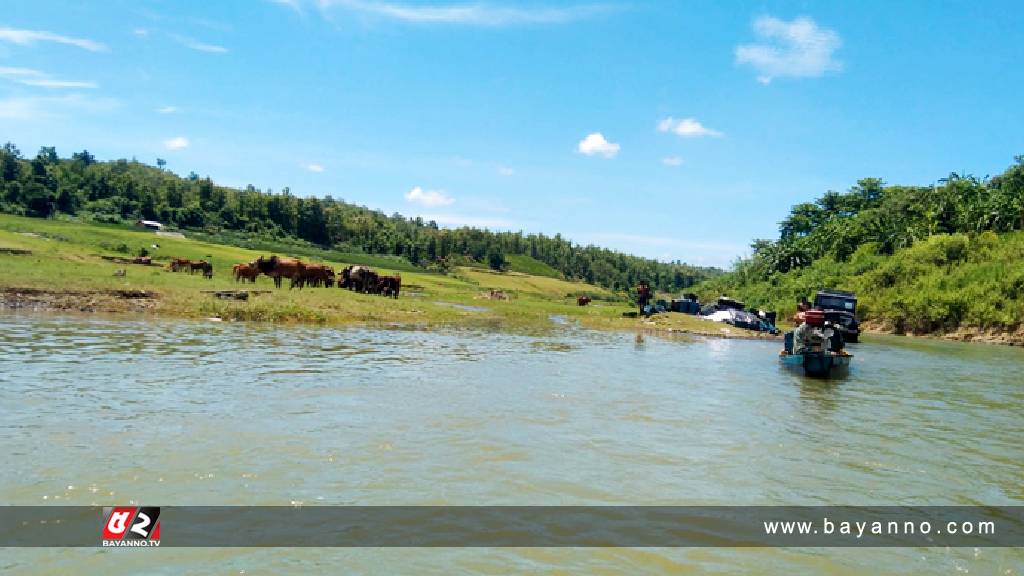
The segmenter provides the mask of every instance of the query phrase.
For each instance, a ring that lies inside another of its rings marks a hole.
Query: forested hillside
[[[470,261],[501,268],[509,255],[529,255],[570,279],[579,279],[617,290],[628,289],[644,278],[663,291],[678,291],[721,272],[715,269],[659,262],[589,245],[582,246],[556,235],[495,232],[471,228],[442,229],[434,222],[384,213],[331,198],[295,197],[287,188],[276,194],[250,186],[242,190],[220,186],[193,173],[184,178],[163,169],[163,160],[155,167],[133,160],[99,161],[87,151],[72,154],[70,158],[60,158],[53,147],[44,147],[33,157],[27,158],[10,142],[0,149],[0,212],[39,217],[68,216],[109,223],[151,219],[185,229],[199,230],[226,240],[297,239],[338,251],[399,256],[420,267],[439,268]]]
[[[860,297],[860,315],[896,332],[935,333],[971,328],[986,331],[1012,331],[1021,326],[1024,318],[1024,192],[1024,157],[1018,156],[1015,163],[1000,175],[985,179],[952,174],[931,186],[886,186],[878,179],[862,179],[846,193],[829,192],[812,202],[796,205],[781,223],[779,239],[754,241],[752,258],[740,261],[732,272],[702,284],[699,291],[706,296],[726,293],[750,300],[751,304],[791,312],[799,297],[811,297],[821,286],[855,290]]]

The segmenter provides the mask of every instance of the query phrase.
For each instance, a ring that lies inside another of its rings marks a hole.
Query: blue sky
[[[587,2],[296,0],[243,2],[8,2],[0,15],[0,140],[14,140],[26,154],[51,144],[63,155],[85,148],[103,159],[133,157],[151,163],[163,157],[174,172],[208,175],[221,184],[290,190],[297,195],[327,195],[384,210],[460,224],[555,234],[651,257],[723,266],[745,252],[753,238],[773,237],[789,206],[872,175],[891,183],[929,184],[954,170],[982,175],[999,173],[1024,151],[1023,14],[1014,2]]]

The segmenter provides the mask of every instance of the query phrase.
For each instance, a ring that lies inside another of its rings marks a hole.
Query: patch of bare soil
[[[31,288],[1,288],[0,293],[0,309],[21,309],[35,311],[57,310],[62,311],[101,312],[142,312],[154,310],[158,305],[159,294],[153,291],[137,290],[128,290],[62,291]]]
[[[975,342],[1015,346],[1024,346],[1024,323],[1015,329],[997,328],[988,329],[977,327],[964,326],[950,332],[921,334],[909,332],[901,332],[890,322],[875,320],[866,320],[860,324],[863,331],[874,333],[934,338],[965,342]]]

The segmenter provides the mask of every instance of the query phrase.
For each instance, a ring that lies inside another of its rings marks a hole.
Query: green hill
[[[799,297],[812,297],[816,290],[827,287],[857,291],[860,315],[869,327],[898,333],[975,335],[1024,341],[1024,190],[1024,157],[1018,157],[1016,163],[1000,175],[985,180],[953,174],[933,186],[884,186],[879,179],[863,179],[847,193],[828,192],[814,202],[797,205],[781,224],[779,240],[757,240],[752,257],[738,262],[733,271],[700,284],[695,291],[707,299],[724,293],[746,300],[750,305],[792,313]]]

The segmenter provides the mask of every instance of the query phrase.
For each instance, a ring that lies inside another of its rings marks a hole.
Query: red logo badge
[[[120,547],[147,547],[160,545],[160,507],[106,507],[104,511],[104,521],[102,531],[102,545]]]

